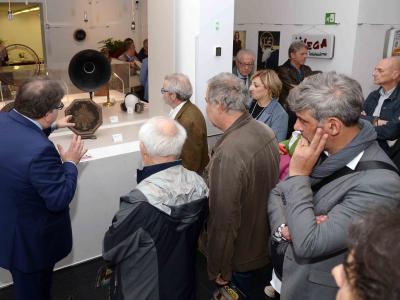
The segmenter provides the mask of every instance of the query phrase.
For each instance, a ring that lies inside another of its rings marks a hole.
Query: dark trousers
[[[246,299],[251,300],[252,284],[252,272],[233,272],[232,275],[232,283],[240,289],[247,297]]]
[[[50,293],[53,270],[54,266],[50,268],[36,272],[28,273],[22,272],[16,269],[11,269],[10,272],[11,272],[14,284],[14,289],[16,297],[16,300],[47,300],[51,299]]]

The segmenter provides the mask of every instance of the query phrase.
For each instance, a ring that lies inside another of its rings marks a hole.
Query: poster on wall
[[[234,31],[233,44],[233,58],[235,58],[237,54],[238,51],[246,48],[246,31]]]
[[[296,34],[292,36],[292,41],[303,41],[307,45],[308,51],[308,57],[328,59],[332,59],[334,54],[334,34],[313,34],[299,33],[301,34]]]
[[[280,33],[279,31],[258,31],[258,45],[257,66],[257,70],[262,69],[277,69],[279,62]]]
[[[385,51],[384,55],[385,57],[396,56],[400,56],[400,29],[391,29],[387,31],[386,40]]]

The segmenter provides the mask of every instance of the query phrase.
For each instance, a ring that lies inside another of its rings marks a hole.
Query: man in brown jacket
[[[230,73],[222,73],[209,80],[206,96],[208,118],[215,126],[224,132],[213,149],[210,162],[205,171],[205,178],[210,189],[209,196],[209,217],[207,225],[207,230],[202,233],[200,240],[200,249],[206,254],[209,278],[222,286],[230,281],[250,298],[252,271],[268,264],[270,260],[268,246],[269,227],[267,216],[267,202],[270,191],[278,181],[279,163],[279,154],[277,141],[271,129],[266,125],[253,119],[248,113],[245,104],[248,98],[248,92],[242,81]]]
[[[170,116],[182,125],[187,130],[187,138],[182,150],[181,156],[183,167],[201,174],[209,161],[208,151],[206,123],[202,112],[189,100],[192,95],[192,86],[189,79],[186,75],[179,73],[176,73],[165,76],[163,86],[161,90],[165,103],[171,107]]]

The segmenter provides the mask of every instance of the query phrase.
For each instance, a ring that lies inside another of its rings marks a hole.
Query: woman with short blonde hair
[[[288,115],[278,101],[279,96],[282,88],[282,84],[276,72],[270,69],[258,70],[252,77],[249,91],[253,101],[250,103],[249,112],[254,118],[266,124],[273,130],[277,138],[278,142],[282,141],[286,139],[288,124]]]

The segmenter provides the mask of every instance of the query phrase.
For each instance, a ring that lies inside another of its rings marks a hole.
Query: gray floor
[[[100,258],[82,264],[57,271],[54,275],[52,292],[53,300],[107,300],[107,290],[103,288],[95,288],[95,281],[97,270],[104,263]],[[206,266],[206,259],[199,253],[197,257],[197,300],[208,300],[214,289],[214,285],[207,279]],[[264,295],[263,290],[264,286],[267,281],[268,274],[270,274],[271,269],[267,267],[254,272],[253,293],[253,299],[258,300],[270,299]],[[0,300],[14,300],[14,294],[12,286],[0,290]]]

